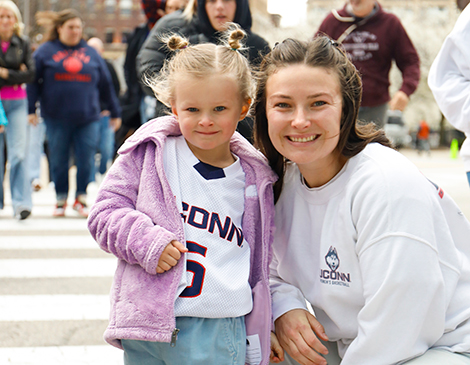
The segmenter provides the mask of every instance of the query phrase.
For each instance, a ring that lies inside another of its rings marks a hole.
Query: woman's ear
[[[241,120],[245,118],[248,113],[250,109],[251,103],[251,99],[247,99],[242,106],[242,108],[240,118],[239,120]]]

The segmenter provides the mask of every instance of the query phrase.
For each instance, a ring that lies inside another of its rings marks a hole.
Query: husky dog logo
[[[336,249],[331,246],[330,247],[330,248],[326,256],[325,255],[325,260],[327,264],[332,271],[336,271],[336,270],[339,266],[340,262]]]

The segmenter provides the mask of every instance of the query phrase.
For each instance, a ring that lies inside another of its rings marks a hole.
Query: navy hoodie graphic
[[[33,114],[35,110],[35,104],[39,100],[41,108],[41,116],[46,119],[52,119],[74,124],[86,124],[100,119],[100,100],[107,104],[113,118],[120,117],[120,111],[119,102],[114,92],[110,74],[104,61],[100,55],[82,39],[78,45],[71,47],[65,45],[58,40],[52,40],[41,45],[33,55],[36,65],[36,78],[34,82],[28,85],[29,114]]]

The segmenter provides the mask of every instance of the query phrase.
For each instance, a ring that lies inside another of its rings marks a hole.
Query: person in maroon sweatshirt
[[[322,22],[317,34],[325,34],[334,40],[343,45],[351,60],[362,76],[363,88],[363,96],[358,119],[368,122],[374,122],[380,127],[384,126],[387,109],[403,111],[408,103],[409,97],[417,88],[420,76],[420,63],[418,54],[400,21],[396,15],[384,11],[379,3],[375,0],[348,0],[342,10],[333,10]],[[390,99],[389,90],[389,75],[393,59],[402,73],[403,82],[400,89]]]

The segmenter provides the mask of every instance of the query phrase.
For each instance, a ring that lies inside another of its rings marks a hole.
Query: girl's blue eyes
[[[219,111],[223,111],[227,108],[224,106],[218,106],[214,108],[214,111],[221,112]],[[200,110],[198,108],[190,107],[186,109],[187,111],[192,112],[196,112]]]

